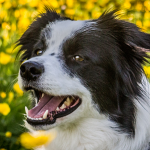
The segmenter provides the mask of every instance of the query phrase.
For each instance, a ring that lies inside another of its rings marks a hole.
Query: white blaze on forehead
[[[48,24],[42,31],[42,36],[43,34],[46,38],[46,43],[48,46],[47,50],[46,50],[45,54],[47,54],[55,52],[55,53],[58,52],[60,45],[67,39],[73,36],[76,31],[77,33],[79,29],[80,30],[83,26],[84,28],[85,22],[86,21],[76,21],[68,20],[64,20],[62,21],[58,21],[51,23]]]

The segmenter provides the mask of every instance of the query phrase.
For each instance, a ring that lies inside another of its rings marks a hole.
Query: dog
[[[45,130],[50,131],[53,127],[57,132],[57,136],[53,141],[43,148],[45,150],[150,150],[150,85],[142,67],[149,57],[147,54],[150,48],[150,35],[141,31],[136,25],[117,18],[116,11],[104,12],[98,19],[81,21],[77,21],[60,15],[46,6],[46,12],[37,17],[20,38],[18,41],[17,46],[21,45],[18,55],[22,54],[20,59],[21,63],[18,79],[18,83],[23,91],[31,91],[33,99],[35,100],[35,106],[30,110],[26,107],[27,118],[25,123],[27,128],[33,130]]]

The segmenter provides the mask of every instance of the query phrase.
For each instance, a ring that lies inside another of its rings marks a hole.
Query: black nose
[[[24,63],[23,63],[20,68],[20,73],[22,77],[23,78],[28,81],[33,81],[40,77],[41,75],[44,71],[44,66],[36,62],[32,61]]]

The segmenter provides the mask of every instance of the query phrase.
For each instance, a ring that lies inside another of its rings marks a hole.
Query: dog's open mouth
[[[55,123],[56,119],[68,115],[74,111],[79,107],[81,103],[81,99],[77,96],[52,96],[34,89],[31,89],[35,91],[34,92],[38,100],[38,102],[36,106],[29,110],[26,109],[27,117],[27,122],[32,125],[40,125],[51,124]]]

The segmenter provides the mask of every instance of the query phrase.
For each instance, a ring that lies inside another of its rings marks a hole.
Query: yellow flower
[[[10,62],[11,60],[11,56],[3,52],[1,52],[0,55],[0,63],[5,65],[6,64]]]
[[[7,150],[5,148],[1,148],[0,150]]]
[[[129,1],[126,1],[124,4],[124,8],[126,9],[130,9],[131,5]]]
[[[5,29],[10,30],[10,27],[8,23],[4,22],[2,24],[2,28]]]
[[[26,132],[22,134],[21,134],[20,138],[20,142],[22,145],[23,146],[28,149],[29,149],[41,146],[47,144],[47,143],[52,141],[55,137],[55,134],[53,133],[46,134],[45,132],[40,131],[38,132],[33,133],[35,134],[31,134]]]
[[[150,78],[150,67],[144,66],[143,68],[145,73],[148,78]]]
[[[56,8],[59,7],[58,1],[56,0],[51,0],[53,1],[49,1],[50,5],[52,8]]]
[[[5,134],[6,137],[10,138],[12,135],[13,134],[9,131],[8,130]]]
[[[136,5],[136,10],[141,11],[143,6],[141,5],[143,4],[139,3]]]
[[[73,7],[74,1],[75,0],[66,0],[66,3],[68,7]]]
[[[150,4],[150,1],[148,0],[147,0],[144,2],[144,6],[150,11],[150,6],[149,8]]]
[[[19,4],[24,5],[29,1],[26,0],[19,0]]]
[[[137,19],[136,24],[139,28],[142,28],[142,22],[139,20],[138,21]]]
[[[12,48],[10,48],[6,49],[6,51],[7,53],[12,54],[13,50]]]
[[[86,11],[87,10],[91,10],[94,6],[94,4],[90,1],[88,1],[85,6]]]
[[[1,92],[0,95],[3,99],[4,98],[6,97],[6,93],[5,92]]]
[[[0,18],[2,18],[2,19],[7,16],[7,11],[6,10],[2,10],[0,13]]]
[[[0,0],[0,3],[2,3],[6,0]]]
[[[11,2],[7,1],[4,3],[4,7],[7,9],[9,9],[11,6]]]
[[[13,92],[9,92],[8,96],[8,100],[9,104],[13,99],[14,97],[14,93]]]
[[[150,21],[148,20],[144,20],[143,24],[145,28],[146,27],[149,27],[150,25]]]
[[[75,14],[75,10],[73,9],[66,9],[65,11],[67,15],[73,16]]]
[[[18,28],[24,30],[28,28],[26,27],[28,27],[30,23],[29,19],[25,17],[21,17],[19,20],[18,24]]]
[[[6,114],[7,116],[10,111],[10,108],[8,104],[6,103],[0,103],[0,113],[1,113],[6,116]]]
[[[37,7],[39,3],[39,1],[37,0],[30,0],[29,5],[31,7]]]
[[[20,88],[18,83],[15,83],[13,87],[13,88],[18,94],[22,96],[23,94],[23,92]]]
[[[20,17],[20,11],[18,10],[17,9],[14,13],[14,14],[16,18]]]
[[[104,7],[109,1],[110,0],[101,0],[97,2],[100,4],[99,5]]]
[[[96,18],[95,19],[100,17],[101,13],[100,11],[93,10],[92,13],[92,18]]]

